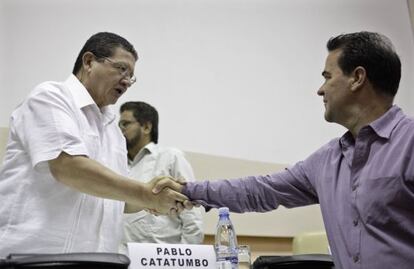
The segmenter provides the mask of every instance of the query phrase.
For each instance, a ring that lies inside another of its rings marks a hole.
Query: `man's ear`
[[[96,58],[94,54],[90,52],[85,52],[82,57],[82,66],[86,72],[90,72],[90,71],[92,67],[92,61]]]
[[[151,134],[152,128],[152,123],[150,122],[145,122],[142,126],[142,128],[145,134]]]
[[[356,91],[360,89],[366,82],[367,78],[366,71],[364,67],[358,66],[353,71],[351,75],[351,89],[352,91]]]

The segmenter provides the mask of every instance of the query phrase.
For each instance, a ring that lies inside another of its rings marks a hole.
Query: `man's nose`
[[[317,94],[320,96],[323,96],[324,95],[324,91],[322,87],[321,87],[317,90]]]
[[[131,79],[127,77],[123,77],[121,80],[121,85],[122,85],[126,87],[126,89],[130,87],[132,84],[130,80]]]

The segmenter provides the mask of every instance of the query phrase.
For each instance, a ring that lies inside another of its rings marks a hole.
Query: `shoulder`
[[[22,102],[18,106],[13,113],[15,115],[20,113],[24,113],[29,110],[32,111],[42,109],[49,109],[51,104],[64,104],[68,103],[69,98],[68,92],[65,88],[64,84],[60,82],[51,81],[47,81],[39,84],[34,87]]]
[[[339,149],[340,141],[341,137],[337,137],[330,140],[330,141],[320,147],[315,152],[311,154],[311,156],[314,155],[318,156],[325,155],[330,152],[334,150]]]
[[[408,115],[398,106],[395,105],[378,120],[373,123],[380,122],[380,124],[378,128],[385,137],[391,134],[391,137],[399,136],[401,134],[408,133],[412,134],[414,127],[414,118]]]
[[[33,100],[37,100],[46,102],[46,103],[60,100],[61,101],[66,101],[70,95],[64,84],[65,83],[59,82],[51,81],[47,81],[37,85],[30,93],[25,101],[29,102]]]
[[[181,168],[189,166],[190,164],[183,152],[179,149],[172,147],[159,147],[157,153],[155,153],[157,158],[160,163],[168,164],[172,167],[175,167],[170,169],[172,169],[176,171],[180,170],[181,172]]]
[[[157,145],[157,150],[158,154],[167,156],[176,157],[184,157],[184,153],[180,149],[172,147],[165,147]]]
[[[328,161],[326,160],[339,158],[341,154],[340,143],[340,138],[338,137],[333,139],[332,139],[328,142],[320,147],[315,151],[309,155],[306,159],[300,162],[298,163],[305,168],[319,167],[327,162]]]
[[[393,129],[391,132],[390,139],[390,143],[399,144],[412,149],[414,145],[414,120],[413,118],[408,116],[404,116]]]
[[[412,130],[414,130],[414,118],[407,115],[404,115],[401,120],[399,124],[398,123],[397,128]]]
[[[45,81],[35,86],[31,93],[31,95],[34,95],[44,93],[48,93],[53,94],[51,93],[60,94],[65,94],[65,87],[63,82],[49,81]]]

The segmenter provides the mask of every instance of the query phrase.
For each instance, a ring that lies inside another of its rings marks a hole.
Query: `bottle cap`
[[[229,215],[229,208],[227,207],[222,207],[217,211],[219,211],[219,215]]]

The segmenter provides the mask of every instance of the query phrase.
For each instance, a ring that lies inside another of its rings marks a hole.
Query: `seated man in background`
[[[125,39],[113,33],[102,32],[94,35],[88,39],[78,55],[71,75],[63,82],[45,82],[38,85],[20,105],[11,114],[9,138],[3,165],[0,174],[0,257],[4,257],[11,253],[56,253],[79,252],[117,252],[121,237],[123,211],[132,212],[146,208],[163,213],[169,212],[176,204],[176,200],[183,201],[186,197],[171,190],[155,196],[151,191],[155,180],[147,184],[127,178],[128,171],[125,144],[125,140],[117,125],[116,116],[109,106],[117,101],[135,81],[134,70],[138,56],[133,46]],[[166,178],[160,178],[173,188],[177,183]]]
[[[349,269],[356,268],[389,268],[412,269],[414,262],[414,120],[406,115],[393,102],[398,89],[401,75],[401,62],[390,40],[382,35],[370,32],[358,32],[338,36],[330,39],[327,44],[328,54],[322,74],[324,82],[317,92],[323,99],[326,121],[337,123],[349,129],[342,137],[333,139],[304,160],[281,172],[263,176],[252,176],[240,179],[197,182],[189,182],[183,189],[184,194],[206,206],[215,207],[228,206],[232,212],[256,211],[261,212],[274,210],[280,205],[290,208],[319,203],[336,268]],[[162,189],[163,185],[158,185],[156,190]]]
[[[127,102],[121,106],[119,126],[127,141],[128,157],[128,161],[130,169],[130,176],[142,182],[147,182],[157,176],[170,176],[176,178],[181,178],[190,180],[194,179],[192,168],[181,151],[171,148],[164,148],[158,145],[158,112],[154,107],[144,102]],[[136,213],[124,215],[124,237],[120,251],[125,251],[127,242],[152,243],[174,243],[201,244],[203,240],[203,233],[201,208],[194,208],[191,210],[185,210],[177,216],[157,216],[144,211]]]

